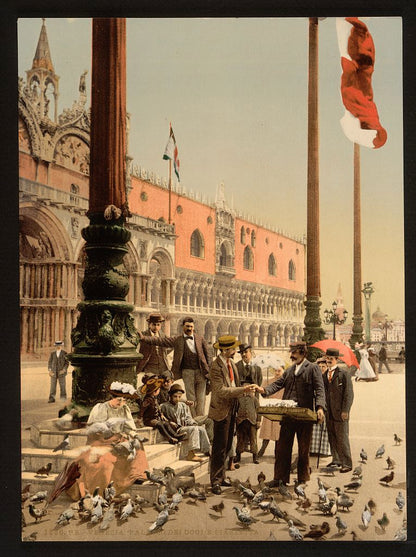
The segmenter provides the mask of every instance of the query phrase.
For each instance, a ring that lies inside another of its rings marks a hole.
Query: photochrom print
[[[403,195],[402,21],[400,17],[314,17],[188,18],[20,18],[18,22],[19,255],[20,271],[22,541],[300,541],[404,541],[407,537]]]

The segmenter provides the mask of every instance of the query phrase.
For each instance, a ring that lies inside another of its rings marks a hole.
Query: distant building
[[[133,314],[137,328],[142,329],[148,314],[158,308],[167,318],[165,328],[167,333],[177,333],[184,315],[193,315],[197,330],[210,342],[223,333],[231,333],[256,347],[284,347],[303,335],[305,276],[305,239],[297,239],[263,226],[252,218],[243,216],[227,204],[223,183],[219,186],[215,202],[211,202],[177,184],[173,184],[171,199],[173,224],[168,223],[169,194],[167,181],[132,163],[131,157],[127,155],[129,206],[133,215],[126,223],[132,234],[124,261],[130,278],[130,289],[127,300],[134,305]],[[26,72],[26,80],[19,78],[19,153],[21,350],[23,359],[45,358],[56,338],[62,338],[70,350],[70,334],[77,321],[77,305],[82,297],[82,282],[85,262],[84,243],[81,232],[88,224],[90,113],[86,106],[85,72],[80,76],[77,99],[69,109],[58,112],[59,78],[55,73],[49,48],[45,22],[43,22],[32,68]]]

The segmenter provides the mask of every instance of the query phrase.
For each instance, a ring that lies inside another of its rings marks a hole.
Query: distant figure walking
[[[69,363],[67,359],[67,352],[63,348],[63,341],[60,340],[55,342],[55,350],[50,355],[48,363],[48,371],[50,378],[50,391],[48,403],[54,403],[56,394],[57,382],[59,380],[60,392],[60,396],[61,400],[66,400],[67,396],[66,391],[66,376]]]
[[[389,373],[393,372],[392,371],[389,366],[387,359],[386,343],[384,342],[383,342],[378,354],[379,364],[378,373],[382,373],[382,366],[384,365]]]

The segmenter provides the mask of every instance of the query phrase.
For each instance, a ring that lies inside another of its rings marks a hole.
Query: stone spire
[[[46,29],[45,18],[42,18],[42,26],[36,50],[31,69],[26,71],[27,77],[27,84],[30,91],[31,101],[41,120],[57,122],[57,104],[59,93],[59,76],[56,75],[51,58]],[[54,107],[49,106],[52,99]]]
[[[42,18],[42,26],[37,46],[35,55],[33,60],[32,69],[42,68],[54,73],[54,69],[50,53],[46,28],[45,22],[45,18]]]

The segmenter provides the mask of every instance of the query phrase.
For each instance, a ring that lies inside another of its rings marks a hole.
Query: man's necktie
[[[230,361],[228,359],[227,361],[227,365],[229,373],[231,384],[234,380],[234,376],[232,366]]]
[[[187,336],[185,337],[187,341],[189,338],[189,340],[193,340],[193,336]]]
[[[334,370],[329,370],[328,373],[328,381],[330,382],[332,381],[332,377],[334,372]]]

